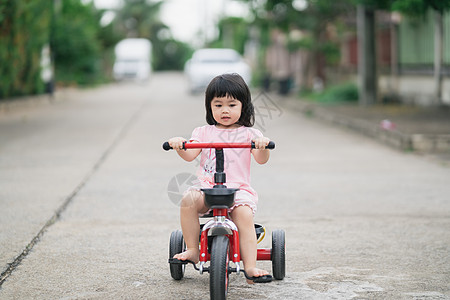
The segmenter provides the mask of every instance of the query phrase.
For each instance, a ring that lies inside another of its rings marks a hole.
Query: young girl
[[[247,274],[252,277],[260,277],[268,274],[267,271],[256,268],[257,252],[257,244],[253,218],[258,200],[257,192],[250,186],[250,173],[251,153],[258,164],[265,164],[269,158],[269,150],[265,149],[270,140],[262,135],[259,130],[251,128],[254,123],[254,110],[249,89],[242,77],[237,74],[225,74],[215,77],[206,88],[205,98],[206,118],[208,125],[194,129],[190,142],[217,142],[246,143],[255,142],[255,149],[224,149],[224,171],[227,177],[226,185],[230,188],[239,188],[235,195],[235,205],[229,209],[230,215],[239,230],[241,256]],[[180,216],[183,235],[187,246],[187,250],[173,257],[182,260],[190,260],[196,263],[199,261],[199,216],[210,210],[204,205],[204,195],[199,188],[212,188],[214,184],[215,160],[215,149],[193,149],[183,150],[183,143],[186,139],[179,137],[174,137],[168,141],[171,147],[186,161],[192,161],[201,153],[200,167],[197,174],[201,186],[193,187],[186,192],[181,201]]]

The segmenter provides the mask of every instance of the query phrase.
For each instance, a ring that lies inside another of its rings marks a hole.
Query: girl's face
[[[218,128],[224,128],[222,129],[240,127],[240,125],[235,123],[239,121],[241,114],[242,108],[242,104],[239,100],[229,97],[214,97],[211,103],[212,114],[214,119],[218,124],[217,125]]]

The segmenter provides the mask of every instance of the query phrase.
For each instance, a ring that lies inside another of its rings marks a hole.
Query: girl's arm
[[[178,155],[185,160],[189,162],[193,161],[200,153],[202,149],[188,149],[184,150],[183,147],[183,143],[188,141],[182,137],[175,137],[170,139],[169,139],[168,143],[173,149],[177,151]]]
[[[269,144],[270,140],[266,137],[259,137],[252,140],[255,144],[255,149],[252,149],[252,153],[256,162],[260,164],[264,164],[269,160],[270,154],[270,150],[264,148]]]

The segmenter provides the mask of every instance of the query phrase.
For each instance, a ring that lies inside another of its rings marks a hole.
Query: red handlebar
[[[231,148],[250,148],[252,147],[251,143],[185,143],[184,146],[185,149],[195,149],[212,148],[216,149]]]
[[[185,142],[183,145],[183,149],[195,149],[212,148],[216,149],[231,148],[250,148],[254,149],[255,147],[254,143],[200,143],[189,143]],[[274,149],[275,147],[275,143],[271,141],[270,141],[268,145],[267,144],[266,149]],[[167,141],[163,145],[163,149],[167,151],[171,149],[172,149]]]

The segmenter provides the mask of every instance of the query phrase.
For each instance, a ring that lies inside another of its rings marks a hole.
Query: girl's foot
[[[266,271],[255,267],[255,268],[248,269],[245,270],[248,276],[251,277],[261,277],[265,275],[269,275],[270,274]],[[255,283],[251,280],[247,279],[247,283],[251,284]]]
[[[187,250],[181,253],[176,254],[173,258],[175,258],[183,261],[188,260],[194,262],[196,265],[199,261],[199,250],[197,249],[187,249]]]

